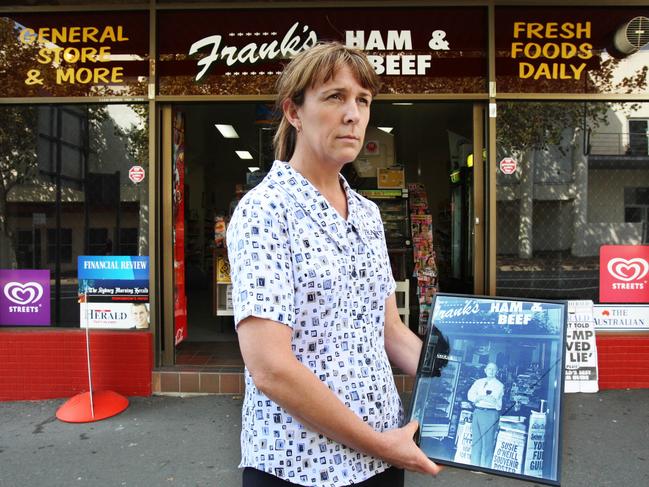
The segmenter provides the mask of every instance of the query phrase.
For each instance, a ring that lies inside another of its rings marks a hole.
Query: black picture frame
[[[560,485],[562,397],[564,377],[567,301],[557,301],[438,293],[434,299],[416,376],[408,418],[419,421],[417,443],[430,459],[437,463],[549,485]]]

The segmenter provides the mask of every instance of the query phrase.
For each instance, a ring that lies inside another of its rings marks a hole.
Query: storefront
[[[224,231],[238,199],[261,180],[272,164],[273,86],[287,58],[321,40],[336,40],[366,50],[382,81],[361,155],[343,170],[350,184],[381,207],[401,314],[411,330],[424,333],[431,298],[435,291],[555,299],[588,299],[598,302],[649,303],[647,244],[649,240],[649,87],[649,8],[636,1],[622,8],[610,2],[552,6],[509,5],[504,2],[465,2],[365,5],[251,3],[242,4],[150,2],[138,5],[116,2],[112,8],[62,0],[58,6],[4,7],[0,12],[2,91],[0,97],[0,269],[8,310],[0,320],[0,352],[10,358],[0,390],[0,399],[62,397],[85,389],[85,326],[92,327],[96,383],[131,395],[165,392],[240,392],[242,363],[232,322]],[[104,314],[89,321],[85,299],[80,300],[78,256],[128,256],[149,257],[148,303],[130,306],[101,298],[93,309]],[[649,325],[640,309],[634,331],[598,335],[601,387],[649,387],[649,375],[640,365],[649,353]],[[606,266],[618,294],[603,299],[601,246],[622,246]],[[622,370],[612,365],[626,352],[634,356]],[[409,384],[398,374],[399,385],[407,389]]]

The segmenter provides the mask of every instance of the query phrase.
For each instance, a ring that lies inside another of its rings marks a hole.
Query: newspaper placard
[[[78,278],[80,310],[80,327],[85,328],[120,329],[148,329],[150,324],[149,299],[149,256],[78,256]]]
[[[649,305],[638,305],[626,304],[622,305],[596,304],[593,310],[595,326],[596,331],[649,331]]]
[[[440,463],[551,485],[559,485],[561,403],[566,346],[565,341],[567,306],[565,302],[467,296],[438,293],[434,299],[429,326],[417,372],[409,418],[420,423],[419,445],[429,458]]]
[[[597,353],[595,334],[595,324],[593,314],[593,302],[589,300],[573,300],[568,302],[568,313],[566,337],[566,364],[564,390],[568,393],[582,392],[593,393],[599,391],[598,384]]]

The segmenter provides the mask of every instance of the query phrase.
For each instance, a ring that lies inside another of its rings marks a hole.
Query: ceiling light
[[[253,157],[250,153],[249,151],[235,151],[237,155],[240,159],[246,160],[250,160],[254,158]]]
[[[377,127],[378,129],[383,131],[387,133],[391,133],[393,129],[393,127]]]
[[[260,170],[260,167],[248,167],[248,169],[251,173]]]
[[[410,106],[414,104],[411,102],[393,102],[392,105],[397,106]]]
[[[238,134],[232,125],[216,124],[215,125],[215,126],[224,138],[239,138]]]

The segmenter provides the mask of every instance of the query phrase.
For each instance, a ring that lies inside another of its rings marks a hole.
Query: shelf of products
[[[444,367],[440,368],[440,377],[431,379],[442,383],[436,387],[436,392],[427,394],[428,399],[427,406],[424,412],[422,432],[422,437],[443,438],[450,436],[451,425],[460,368],[460,362],[448,361]]]
[[[357,192],[376,203],[379,208],[385,232],[386,242],[391,262],[392,269],[395,280],[400,281],[408,279],[407,267],[409,254],[406,250],[410,245],[410,228],[408,210],[408,189],[362,189]]]
[[[233,316],[232,295],[232,286],[230,276],[230,268],[227,256],[227,252],[226,248],[215,248],[213,253],[214,259],[213,272],[214,276],[213,281],[214,285],[213,308],[213,314],[217,316]]]

